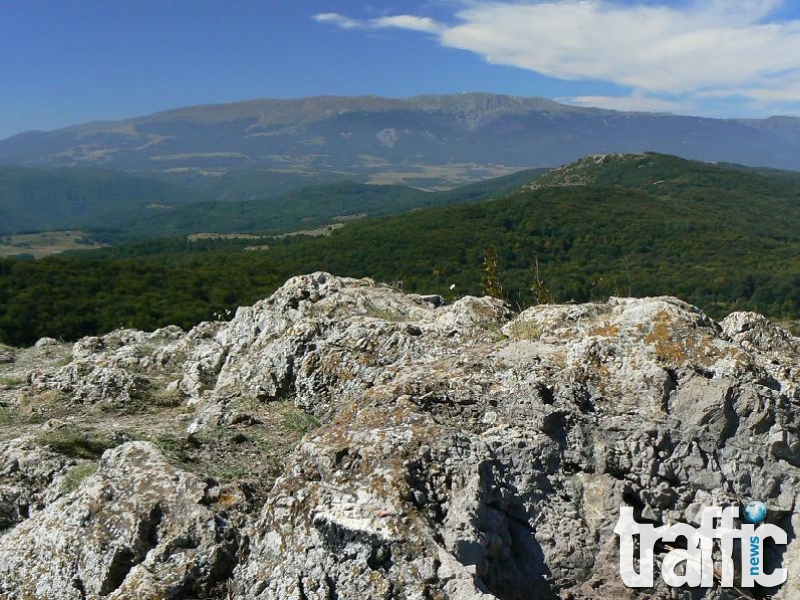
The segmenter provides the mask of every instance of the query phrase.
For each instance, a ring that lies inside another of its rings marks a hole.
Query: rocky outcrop
[[[224,582],[231,574],[238,546],[238,534],[213,506],[220,498],[219,489],[190,474],[178,471],[153,447],[143,442],[130,442],[106,453],[96,474],[90,476],[77,491],[58,500],[5,535],[0,550],[0,590],[6,597],[63,598],[107,597],[112,598],[206,597],[224,591]]]
[[[21,403],[37,390],[54,393],[63,412],[110,406],[93,414],[98,421],[127,418],[114,407],[148,405],[165,425],[181,433],[166,446],[116,435],[118,446],[104,453],[97,470],[70,492],[53,482],[74,463],[37,443],[35,424],[23,437],[3,442],[1,458],[25,451],[44,452],[53,465],[40,474],[6,467],[0,473],[0,493],[12,484],[37,501],[35,511],[8,510],[10,529],[0,540],[0,585],[8,597],[102,597],[354,599],[371,598],[540,598],[677,597],[660,581],[654,589],[630,590],[619,581],[619,546],[613,531],[622,505],[633,506],[638,519],[655,523],[696,522],[704,505],[740,505],[754,499],[767,503],[769,520],[790,532],[789,546],[768,559],[789,569],[790,581],[772,593],[778,598],[800,597],[796,505],[800,491],[800,371],[798,365],[799,340],[757,314],[736,312],[717,324],[694,307],[673,298],[611,299],[603,303],[537,306],[515,316],[497,299],[464,298],[448,305],[438,296],[407,295],[373,282],[316,274],[294,278],[268,299],[240,310],[229,323],[205,323],[185,334],[174,328],[150,334],[126,331],[78,342],[69,365],[40,370],[16,390]],[[174,450],[177,439],[183,449],[217,442],[228,451],[221,463],[245,454],[253,464],[281,459],[277,480],[258,493],[252,472],[224,477],[207,461],[202,469]],[[717,587],[680,596],[723,598]],[[184,406],[160,413],[164,393]],[[271,408],[292,405],[279,428]],[[291,431],[298,431],[295,449],[277,445]]]
[[[8,528],[27,519],[33,514],[42,509],[60,496],[59,489],[67,472],[78,464],[75,460],[42,447],[30,438],[17,438],[0,445],[0,528]]]

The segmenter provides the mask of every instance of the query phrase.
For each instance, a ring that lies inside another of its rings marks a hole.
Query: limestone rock
[[[186,443],[215,436],[246,445],[248,436],[231,428],[257,421],[243,408],[288,403],[319,423],[287,457],[283,473],[253,511],[242,479],[237,494],[221,495],[217,481],[181,470],[146,443],[132,441],[106,453],[99,471],[69,495],[56,493],[56,483],[72,462],[43,453],[41,471],[10,468],[18,454],[30,451],[23,436],[0,451],[0,489],[21,489],[37,510],[7,509],[10,531],[0,539],[0,590],[12,597],[137,597],[333,598],[472,599],[688,597],[658,581],[652,590],[629,590],[619,581],[618,542],[613,530],[621,505],[633,506],[637,518],[655,523],[696,522],[704,505],[742,505],[753,499],[767,503],[769,520],[790,532],[786,552],[768,555],[769,564],[800,572],[796,509],[800,490],[800,340],[758,315],[737,312],[717,324],[698,309],[674,298],[611,298],[606,302],[536,306],[515,316],[499,300],[467,297],[448,305],[438,296],[407,295],[374,282],[316,273],[293,278],[269,298],[238,310],[232,321],[203,323],[186,334],[174,327],[149,334],[125,330],[75,343],[72,364],[32,372],[22,390],[57,390],[66,406],[145,401],[156,383],[186,399],[185,409],[170,424]],[[693,591],[692,598],[722,599],[719,588]],[[797,596],[792,582],[771,592],[777,599]]]
[[[57,346],[59,342],[53,338],[47,337],[43,337],[38,340],[35,344],[35,348],[43,348]]]
[[[195,476],[175,470],[151,444],[132,442],[106,452],[97,473],[85,480],[78,490],[56,501],[6,534],[0,547],[0,591],[7,597],[61,598],[106,597],[110,598],[155,597],[173,598],[206,597],[219,592],[220,583],[226,580],[234,566],[238,540],[237,534],[211,506],[213,502],[208,484]]]
[[[33,514],[41,510],[61,495],[59,489],[64,475],[78,463],[74,460],[41,447],[29,439],[19,438],[0,445],[0,528],[8,528],[28,518]]]

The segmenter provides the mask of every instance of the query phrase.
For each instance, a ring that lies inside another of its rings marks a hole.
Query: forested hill
[[[209,199],[206,195],[181,186],[119,172],[90,169],[40,169],[4,166],[0,168],[0,234],[78,228],[87,226],[122,227],[133,219],[161,212],[173,207]]]
[[[73,256],[30,262],[0,261],[0,340],[26,344],[43,335],[69,338],[122,326],[150,328],[171,323],[186,326],[265,296],[292,274],[322,270],[353,276],[367,276],[404,286],[405,291],[436,292],[448,297],[483,293],[488,254],[489,271],[512,306],[522,307],[542,299],[564,302],[603,299],[611,295],[677,295],[699,306],[717,318],[737,309],[755,310],[777,319],[800,317],[800,186],[794,175],[765,174],[687,161],[662,154],[592,157],[535,181],[525,189],[496,200],[469,204],[435,207],[405,214],[357,221],[321,239],[267,239],[268,251],[242,252],[253,241],[213,240],[192,243],[179,239],[135,244]],[[537,260],[540,283],[534,286]]]
[[[407,186],[366,184],[340,180],[322,184],[310,185],[333,175],[314,177],[281,177],[265,173],[231,173],[223,177],[205,177],[212,180],[225,179],[216,186],[191,184],[213,195],[187,187],[190,183],[188,176],[178,184],[118,172],[88,169],[41,169],[21,167],[0,167],[0,235],[81,228],[89,239],[111,243],[205,232],[255,232],[272,234],[316,227],[336,221],[359,217],[391,214],[431,205],[464,202],[507,193],[534,179],[545,170],[527,170],[441,192],[428,192]],[[257,199],[238,201],[229,200],[233,197],[256,195]],[[276,196],[274,187],[291,190]]]
[[[357,218],[395,214],[415,209],[438,205],[461,203],[505,195],[530,183],[546,170],[525,170],[513,174],[466,185],[449,191],[429,192],[405,186],[391,185],[372,185],[346,181],[306,187],[286,193],[278,197],[237,202],[217,201],[198,202],[164,210],[132,219],[122,227],[104,228],[90,228],[93,239],[113,243],[125,241],[192,234],[197,232],[238,233],[259,233],[274,234],[317,227],[334,222],[344,222]]]

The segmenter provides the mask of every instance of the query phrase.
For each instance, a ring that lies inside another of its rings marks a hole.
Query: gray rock
[[[0,548],[0,591],[5,597],[70,598],[102,597],[123,599],[135,597],[164,598],[207,597],[220,592],[220,583],[228,578],[234,565],[238,541],[237,533],[213,509],[213,499],[208,484],[192,474],[176,471],[151,444],[131,442],[106,453],[96,474],[85,480],[78,490],[56,501],[3,536]]]
[[[653,590],[630,590],[620,582],[615,526],[620,506],[633,505],[637,517],[656,523],[697,522],[701,509],[709,504],[738,505],[755,498],[768,504],[769,520],[790,532],[786,552],[768,557],[772,565],[800,571],[795,511],[800,490],[800,341],[758,315],[737,312],[717,324],[696,308],[674,298],[612,299],[603,303],[534,307],[514,317],[502,302],[489,298],[464,298],[448,306],[438,297],[407,295],[373,282],[316,273],[291,279],[271,297],[239,311],[229,323],[204,323],[185,334],[173,328],[150,334],[126,330],[76,343],[71,365],[32,374],[27,387],[59,390],[68,399],[92,402],[135,397],[142,382],[163,381],[171,392],[182,391],[193,414],[185,414],[180,430],[207,437],[253,420],[237,406],[288,400],[323,423],[306,435],[255,516],[244,502],[221,503],[212,483],[175,468],[147,444],[130,443],[105,454],[100,470],[65,498],[52,491],[66,464],[56,461],[45,475],[23,472],[7,485],[23,487],[39,508],[30,514],[7,512],[16,526],[0,540],[0,580],[8,595],[28,593],[31,597],[141,597],[227,594],[236,598],[404,598],[471,599],[690,597],[659,582]],[[793,581],[773,592],[776,598],[796,598],[800,592]],[[693,591],[692,598],[722,598],[719,588]]]
[[[51,503],[61,495],[60,488],[64,475],[78,463],[74,460],[41,447],[29,439],[19,438],[0,445],[0,528],[5,529],[25,520]]]

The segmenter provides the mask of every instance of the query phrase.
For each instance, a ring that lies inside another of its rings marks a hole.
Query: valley
[[[755,310],[781,321],[800,317],[800,187],[796,173],[696,162],[656,153],[591,156],[547,173],[530,171],[445,192],[423,192],[400,187],[378,188],[349,183],[318,187],[284,197],[284,201],[196,204],[175,211],[211,210],[194,232],[230,232],[187,239],[193,228],[175,230],[174,236],[120,241],[108,248],[33,261],[0,260],[0,340],[24,346],[45,335],[65,339],[105,332],[121,326],[150,330],[173,323],[185,328],[266,296],[290,276],[321,270],[391,282],[409,292],[438,293],[449,299],[486,293],[487,255],[502,298],[518,310],[545,298],[559,302],[583,302],[617,296],[656,296],[676,293],[720,319],[733,310]],[[334,230],[323,225],[325,236],[281,235],[286,232],[319,229],[308,216],[316,213],[320,222],[335,222],[338,215],[361,212],[360,207],[370,214]],[[284,228],[258,240],[248,236],[260,236],[256,210]],[[150,227],[152,234],[173,226],[165,216]],[[266,216],[281,205],[287,211],[275,218]]]

